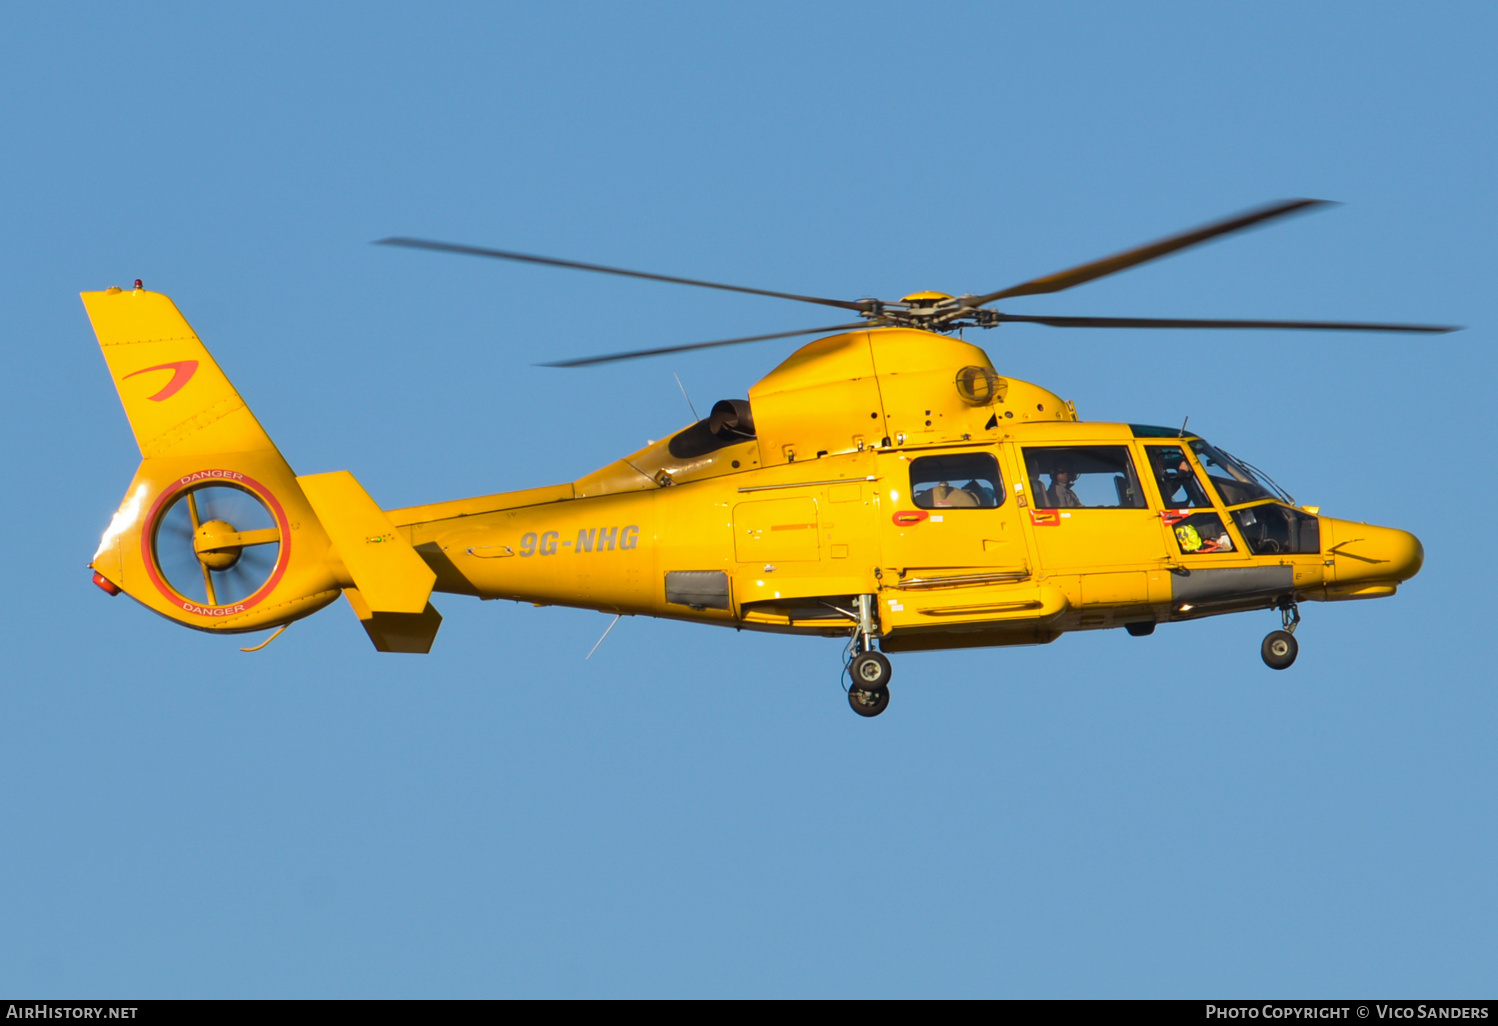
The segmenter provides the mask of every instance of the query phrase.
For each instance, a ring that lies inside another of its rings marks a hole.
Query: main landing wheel
[[[1266,636],[1261,646],[1261,656],[1266,665],[1277,670],[1286,669],[1294,663],[1298,653],[1298,644],[1292,634],[1283,630],[1276,630]]]
[[[853,687],[869,691],[887,690],[892,675],[892,668],[889,660],[882,654],[876,651],[868,650],[860,653],[854,657],[849,666]]]
[[[850,707],[861,716],[868,717],[877,716],[887,708],[890,698],[888,687],[892,674],[892,668],[888,659],[878,651],[866,650],[855,656],[850,663],[848,669],[851,679],[848,697]]]
[[[853,711],[864,717],[873,717],[878,715],[886,709],[890,700],[890,694],[887,688],[875,690],[864,690],[856,683],[848,690],[848,701]]]

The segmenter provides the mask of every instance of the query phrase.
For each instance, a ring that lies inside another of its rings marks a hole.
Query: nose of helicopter
[[[1423,546],[1415,535],[1403,530],[1348,521],[1332,520],[1331,545],[1324,550],[1332,557],[1335,580],[1338,585],[1369,583],[1397,584],[1415,576],[1422,567],[1424,556]],[[1323,518],[1324,525],[1329,518]]]

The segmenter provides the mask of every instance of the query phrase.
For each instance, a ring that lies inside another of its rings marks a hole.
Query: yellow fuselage
[[[97,583],[194,629],[233,633],[284,625],[344,596],[384,651],[427,651],[442,619],[427,599],[433,591],[794,633],[848,635],[856,624],[888,650],[1047,642],[1068,630],[1138,625],[1305,601],[1386,596],[1421,567],[1421,545],[1407,532],[1324,517],[1279,501],[1236,462],[1198,440],[1161,429],[1078,421],[1072,405],[1039,386],[998,376],[982,349],[955,338],[899,327],[850,332],[810,342],[715,416],[569,484],[386,511],[346,471],[297,477],[174,305],[161,294],[113,289],[83,295],[143,459],[91,563]],[[216,488],[261,519],[237,523],[198,512]],[[234,592],[233,568],[250,549],[264,554],[261,575]]]
[[[885,649],[1044,642],[1068,630],[1111,627],[1144,620],[1165,621],[1273,605],[1278,599],[1329,600],[1386,596],[1421,566],[1420,543],[1405,532],[1320,516],[1320,552],[1254,556],[1228,508],[1213,502],[1234,543],[1229,551],[1183,554],[1155,482],[1145,480],[1147,508],[1040,510],[1029,501],[1023,454],[1025,445],[1126,445],[1138,466],[1149,466],[1145,439],[1136,439],[1127,425],[1061,421],[1021,423],[992,438],[947,445],[857,451],[768,467],[757,466],[756,441],[715,452],[721,466],[737,460],[741,468],[715,477],[635,491],[569,498],[587,483],[390,513],[437,574],[438,591],[798,633],[847,633],[848,596],[877,593]],[[896,523],[896,513],[916,510],[910,499],[910,461],[924,454],[979,451],[994,454],[1008,489],[1000,507],[932,510],[913,524]],[[680,573],[721,573],[727,586],[721,608],[668,595],[667,582]],[[1275,568],[1242,587],[1225,571]],[[1217,590],[1192,591],[1193,580],[1226,579]]]

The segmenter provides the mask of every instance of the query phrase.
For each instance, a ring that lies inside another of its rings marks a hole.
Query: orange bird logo
[[[171,370],[174,374],[167,384],[154,394],[147,397],[151,401],[161,402],[169,398],[183,388],[198,370],[198,360],[185,360],[166,363],[138,370],[123,377],[128,378],[158,370]]]

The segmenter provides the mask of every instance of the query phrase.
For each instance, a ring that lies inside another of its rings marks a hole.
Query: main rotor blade
[[[402,237],[380,239],[376,244],[397,246],[479,256],[581,270],[758,295],[836,307],[862,312],[866,305],[856,302],[793,294],[657,274],[466,245]]]
[[[701,349],[733,345],[812,334],[830,333],[868,328],[872,326],[865,322],[832,326],[698,343],[625,352],[591,357],[545,363],[537,366],[558,367],[577,367]]]
[[[1255,320],[1127,318],[1105,317],[1058,317],[1018,315],[999,313],[999,322],[1021,322],[1042,324],[1055,327],[1110,328],[1267,329],[1355,331],[1414,333],[1446,333],[1462,330],[1459,326],[1350,322]]]
[[[1225,220],[1219,221],[1099,260],[968,300],[969,305],[980,306],[1007,297],[1057,292],[1167,255],[1214,238],[1279,218],[1331,205],[1329,201],[1309,199],[1292,199],[1268,205]]]

